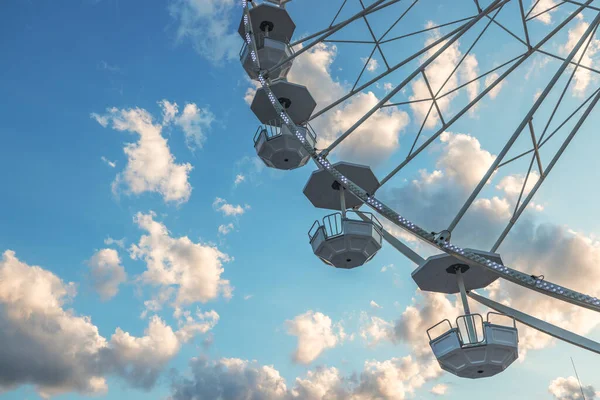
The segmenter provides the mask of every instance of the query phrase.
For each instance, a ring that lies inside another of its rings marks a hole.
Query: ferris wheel
[[[369,23],[379,13],[391,13],[392,6],[403,0],[375,0],[368,6],[359,0],[361,9],[345,19],[337,21],[349,2],[340,0],[341,6],[329,26],[313,34],[292,41],[296,26],[285,6],[289,0],[268,0],[263,2],[240,0],[244,9],[238,32],[245,41],[239,57],[250,78],[261,83],[250,107],[261,123],[254,137],[254,146],[259,157],[268,167],[284,170],[300,168],[312,159],[318,167],[311,175],[302,192],[315,207],[337,211],[315,222],[309,231],[309,242],[315,255],[326,264],[343,269],[359,267],[375,257],[385,241],[418,266],[411,276],[421,290],[449,294],[460,294],[464,312],[453,323],[441,316],[441,322],[427,330],[430,346],[442,369],[461,377],[474,379],[493,376],[505,370],[518,356],[518,341],[517,321],[561,340],[600,354],[600,344],[589,339],[477,294],[475,290],[484,288],[499,279],[576,306],[600,312],[599,299],[504,265],[498,249],[600,99],[600,87],[573,110],[557,112],[563,104],[565,94],[578,71],[600,72],[581,62],[600,23],[600,8],[593,6],[593,0],[553,2],[546,10],[538,0],[527,9],[522,0],[472,0],[473,15],[391,38],[392,29],[407,20],[418,0],[405,1],[407,7],[392,19],[383,35],[377,36]],[[376,195],[379,189],[421,153],[524,63],[535,56],[548,57],[559,61],[560,65],[518,124],[489,168],[447,228],[436,232],[422,228],[385,204]],[[424,101],[429,107],[409,153],[401,163],[382,179],[377,178],[369,166],[340,161],[332,164],[328,156],[374,114],[386,107],[410,104]],[[336,43],[334,34],[350,29],[358,22],[367,24],[367,40],[340,40],[336,42],[371,44],[372,50],[352,89],[346,94],[315,112],[317,104],[307,87],[288,81],[287,77],[295,58],[322,43]],[[512,218],[489,251],[459,247],[452,243],[452,233],[491,177],[498,168],[524,156],[531,159]],[[415,60],[421,61],[414,69],[408,70],[382,98],[355,123],[323,149],[316,149],[318,133],[308,123],[328,112]],[[500,27],[523,49],[516,58],[500,63],[457,87],[445,87],[475,45],[486,33],[490,26]],[[427,69],[462,37],[475,36],[472,44],[438,88],[429,83]],[[451,27],[448,33],[437,37],[396,63],[385,57],[384,44],[443,27]],[[544,45],[584,11],[592,13],[594,18],[566,54],[556,54],[545,49]],[[425,259],[385,229],[378,216],[434,247],[442,253]],[[486,88],[470,98],[468,104],[452,114],[439,105],[444,97],[486,77]],[[531,21],[553,12],[563,4],[571,7],[552,29],[536,40],[531,32]],[[543,165],[539,151],[569,121],[573,124],[564,141],[558,145],[549,162]],[[430,97],[398,102],[397,97],[414,78],[423,79]],[[385,62],[386,70],[362,84],[361,77],[376,53]],[[497,18],[505,6],[516,3],[519,11],[518,20],[509,26]],[[529,137],[531,148],[510,159],[506,156],[520,137]],[[468,297],[496,311],[483,316],[470,311]],[[419,139],[428,119],[438,115],[437,129],[426,138]],[[534,170],[540,177],[525,196],[525,186]],[[532,123],[534,117],[545,118],[544,131],[536,132]],[[540,106],[551,103],[552,112],[549,117],[539,115]],[[556,100],[548,94],[555,88],[561,92]],[[550,129],[551,123],[557,124],[559,114],[562,120],[554,130]],[[362,205],[372,209],[374,213],[359,210]]]

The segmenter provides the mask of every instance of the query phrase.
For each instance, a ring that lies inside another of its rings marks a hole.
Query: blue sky
[[[387,245],[362,268],[344,272],[324,265],[311,253],[307,233],[314,220],[328,213],[314,208],[300,192],[315,165],[285,172],[266,169],[256,157],[251,140],[258,124],[245,99],[254,89],[236,57],[242,43],[236,32],[242,8],[234,1],[186,0],[150,3],[138,1],[90,0],[57,3],[31,0],[0,5],[0,91],[6,94],[0,113],[2,192],[3,206],[0,210],[0,337],[0,388],[5,399],[65,398],[214,398],[214,389],[225,393],[222,398],[330,398],[343,387],[357,399],[450,398],[579,398],[569,378],[574,375],[569,357],[573,356],[589,399],[600,386],[594,355],[521,327],[521,358],[496,378],[468,382],[438,370],[427,345],[424,328],[460,312],[456,297],[419,293],[409,274],[415,266]],[[499,90],[462,118],[383,188],[380,196],[398,211],[433,231],[445,228],[561,62],[535,56],[510,75]],[[499,252],[515,267],[597,296],[599,250],[594,181],[600,162],[595,155],[598,112],[593,112]],[[420,108],[405,106],[379,112],[331,155],[333,159],[370,164],[380,179],[405,158],[423,116]],[[351,87],[371,49],[366,45],[326,44],[296,59],[289,80],[307,85],[321,108]],[[455,233],[458,244],[488,250],[510,215],[530,159],[500,169]],[[489,288],[487,296],[600,341],[599,317],[502,283]],[[328,144],[382,97],[416,68],[422,56],[313,123],[321,144]],[[525,51],[524,46],[494,25],[453,82],[454,87]],[[389,36],[400,35],[477,13],[472,1],[442,2],[423,0]],[[294,0],[287,5],[300,37],[329,25],[341,1]],[[479,23],[426,72],[435,85],[467,49],[484,25]],[[546,45],[546,50],[564,56],[595,15],[587,10]],[[383,47],[392,64],[448,32],[450,27],[414,36]],[[599,86],[596,75],[579,72],[558,115],[563,117]],[[532,42],[541,38],[577,7],[570,3],[529,23]],[[486,85],[483,80],[464,89],[442,106],[452,116]],[[406,6],[404,2],[370,18],[376,34],[381,34]],[[522,37],[517,1],[512,0],[498,18]],[[563,76],[534,120],[539,131],[567,79]],[[356,23],[339,33],[336,39],[369,38],[365,25]],[[397,102],[421,97],[417,79],[394,98]],[[584,62],[597,67],[600,44],[596,35]],[[424,256],[433,254],[429,248],[402,233],[393,231]],[[339,18],[349,17],[359,9],[360,2],[350,0]],[[376,55],[377,63],[361,82],[383,72],[383,59]],[[567,133],[563,130],[547,148],[554,151]],[[429,137],[440,124],[435,118],[422,135]],[[525,134],[510,155],[528,147]],[[247,397],[227,397],[233,386]],[[546,164],[553,153],[541,153]]]

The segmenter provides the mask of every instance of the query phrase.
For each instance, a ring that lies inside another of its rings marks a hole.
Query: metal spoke
[[[497,85],[501,82],[516,69],[536,51],[548,41],[567,24],[580,12],[585,8],[581,5],[576,11],[571,14],[559,24],[539,42],[525,53],[497,79],[485,89],[473,100],[430,137],[412,154],[405,159],[400,165],[393,170],[380,181],[382,186],[426,148],[465,113],[482,98]],[[587,0],[588,5],[594,0]]]
[[[380,46],[380,44],[379,40],[377,40],[373,31],[370,24],[369,23],[366,16],[362,16],[372,37],[375,42],[375,45],[381,56],[388,70],[390,69],[389,65],[385,56]],[[364,4],[362,0],[359,0],[360,3],[364,11],[365,7]]]
[[[373,114],[380,109],[383,104],[384,104],[403,88],[407,84],[415,78],[423,70],[435,60],[441,54],[455,42],[471,27],[482,18],[486,15],[501,7],[511,0],[496,0],[482,12],[482,13],[462,27],[454,36],[441,46],[439,50],[425,61],[421,66],[412,73],[401,83],[380,101],[351,127],[341,135],[331,144],[324,150],[324,154],[328,154],[348,136],[353,132],[365,121]]]
[[[545,10],[531,17],[527,18],[527,21],[534,19],[560,6],[566,3],[566,1],[562,1],[562,2],[557,4],[552,7]]]
[[[332,21],[329,26],[329,28],[331,28],[335,22],[335,21],[339,15],[346,4],[347,2],[347,0],[344,0],[338,11]]]
[[[533,145],[534,152],[535,154],[535,159],[537,160],[538,168],[541,176],[544,173],[542,164],[539,152],[538,143],[536,139],[533,125],[532,120],[530,120],[528,126],[529,124],[529,128]],[[531,170],[531,165],[530,168]]]
[[[382,78],[386,76],[435,47],[449,38],[461,30],[466,25],[462,25],[455,29],[424,48],[395,65],[390,70],[386,71],[352,91],[312,115],[308,121],[311,121],[333,108],[337,106],[361,91],[382,79]]]
[[[531,45],[528,31],[526,18],[524,14],[523,1],[524,0],[519,0],[519,5],[521,17],[522,22],[528,48],[531,48]]]
[[[590,35],[595,30],[596,26],[600,20],[600,12],[572,50],[569,55],[556,72],[551,80],[525,117],[496,158],[482,179],[465,203],[449,226],[448,231],[452,232],[482,189],[521,133],[523,129],[541,105],[564,71],[569,66],[569,61],[573,58]]]
[[[537,148],[542,148],[564,125],[580,110],[600,91],[600,88],[598,88],[583,102],[546,138],[542,141],[539,141],[539,147]],[[524,152],[500,164],[497,168],[500,168],[519,159],[528,154],[534,152],[534,148]]]
[[[389,39],[379,42],[383,44],[401,39],[412,36],[422,33],[441,28],[447,26],[466,21],[470,20],[476,17],[477,16],[472,16],[468,17],[453,21],[439,25],[413,32]]]
[[[371,59],[377,47],[374,46],[368,58],[365,62],[363,67],[352,88],[352,90],[354,90],[359,82],[361,78]]]
[[[434,104],[439,117],[443,125],[444,124],[445,124],[441,110],[437,102],[435,95],[434,95],[426,75],[425,71],[421,71],[421,73],[425,82],[429,92],[433,99],[433,104]]]
[[[492,248],[491,252],[495,252],[501,244],[513,226],[527,206],[537,191],[549,174],[554,166],[579,130],[582,125],[585,121],[600,99],[600,91],[598,91],[592,101],[578,121],[567,138],[563,143],[547,167],[545,172],[539,179],[531,190],[516,214],[511,219],[506,227]]]

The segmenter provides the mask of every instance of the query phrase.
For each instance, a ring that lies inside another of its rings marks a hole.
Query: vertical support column
[[[477,343],[477,337],[475,331],[472,317],[469,315],[471,314],[468,302],[464,281],[462,274],[462,266],[457,266],[456,273],[457,281],[459,288],[462,302],[465,313],[465,320],[470,343]]]
[[[340,193],[341,208],[341,212],[342,218],[346,218],[346,210],[345,193],[345,189],[341,184],[339,189]]]

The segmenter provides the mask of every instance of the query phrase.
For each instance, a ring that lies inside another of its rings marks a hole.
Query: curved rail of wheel
[[[444,252],[462,261],[480,266],[496,274],[500,277],[521,286],[554,298],[595,311],[600,312],[600,303],[599,299],[535,277],[490,260],[477,254],[472,253],[450,243],[437,240],[436,235],[422,228],[403,217],[374,196],[370,195],[334,168],[327,159],[326,155],[319,154],[304,138],[270,89],[270,80],[265,78],[259,72],[259,80],[274,108],[284,123],[302,144],[318,167],[326,170],[349,191],[378,213],[396,225],[413,235]],[[260,70],[254,37],[250,32],[251,23],[248,4],[248,0],[241,0],[244,14],[245,40],[251,48],[252,58]]]

